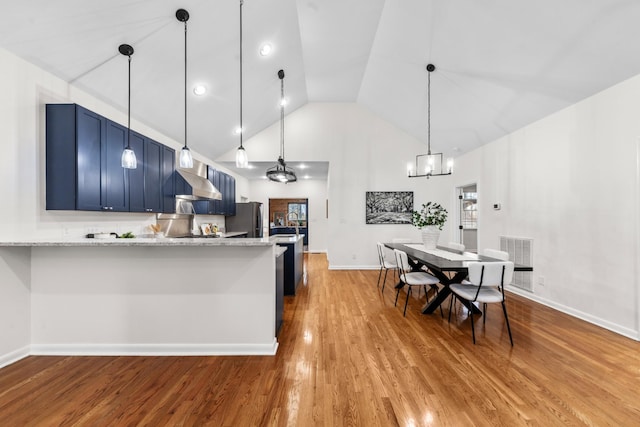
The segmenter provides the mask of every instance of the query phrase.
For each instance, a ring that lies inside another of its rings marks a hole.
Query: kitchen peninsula
[[[285,251],[269,238],[181,239],[166,238],[104,239],[81,238],[0,242],[0,265],[16,283],[30,292],[30,354],[57,355],[273,355],[277,352],[276,323],[276,256]]]

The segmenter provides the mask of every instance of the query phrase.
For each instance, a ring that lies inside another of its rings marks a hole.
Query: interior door
[[[477,235],[477,188],[476,184],[470,185],[458,188],[459,212],[459,242],[465,245],[465,250],[472,252],[477,252],[478,248]]]

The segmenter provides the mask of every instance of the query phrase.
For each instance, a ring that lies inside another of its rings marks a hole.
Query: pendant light
[[[432,153],[430,145],[430,113],[431,109],[430,94],[430,87],[431,73],[436,70],[434,64],[428,64],[426,68],[428,72],[427,103],[427,154],[421,154],[416,156],[415,167],[411,164],[408,165],[407,171],[410,178],[419,177],[427,177],[427,179],[433,176],[451,175],[453,171],[453,159],[447,159],[446,170],[443,171],[443,153]]]
[[[176,17],[180,22],[184,22],[184,126],[184,146],[181,150],[179,157],[179,166],[182,168],[193,168],[193,160],[191,152],[187,145],[187,22],[189,18],[189,13],[184,9],[180,9],[176,11]]]
[[[284,80],[285,74],[283,70],[278,70],[278,76],[281,82],[280,119],[280,157],[279,157],[276,165],[268,169],[266,173],[267,177],[272,181],[286,183],[298,181],[295,172],[292,168],[287,167],[284,158],[284,107],[285,103],[284,90]]]
[[[240,126],[238,132],[240,136],[240,145],[236,152],[236,168],[248,168],[248,157],[246,151],[243,146],[243,134],[244,130],[243,125],[243,58],[243,42],[242,19],[242,8],[244,1],[240,0],[240,26],[239,24],[240,32],[240,43],[239,47],[240,69],[240,82],[239,86],[240,90]]]
[[[134,52],[133,47],[127,44],[121,44],[118,49],[121,54],[128,57],[128,110],[127,133],[127,145],[122,154],[121,161],[122,167],[128,169],[136,169],[137,165],[137,161],[135,153],[130,146],[130,121],[131,99],[131,56]]]

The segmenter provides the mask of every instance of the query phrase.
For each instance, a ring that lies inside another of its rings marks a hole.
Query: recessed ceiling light
[[[289,102],[288,98],[285,98],[280,101],[280,106],[286,106]]]
[[[268,43],[264,43],[260,48],[260,52],[259,50],[261,56],[268,56],[272,51],[272,45]]]
[[[196,85],[193,90],[194,94],[198,96],[201,96],[205,94],[207,90],[205,86],[200,84],[198,85]]]

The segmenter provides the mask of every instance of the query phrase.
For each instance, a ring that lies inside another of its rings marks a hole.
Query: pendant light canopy
[[[427,179],[433,176],[451,175],[453,171],[453,158],[447,159],[446,167],[443,171],[443,153],[432,153],[430,145],[430,113],[431,109],[430,96],[430,87],[431,73],[436,70],[434,64],[428,64],[426,68],[428,72],[427,103],[427,154],[421,154],[416,156],[415,165],[415,169],[413,164],[409,164],[407,169],[408,177],[427,177]]]
[[[278,76],[281,82],[280,117],[280,156],[277,161],[276,165],[268,169],[266,173],[267,177],[272,181],[286,183],[298,181],[295,172],[292,168],[286,166],[284,152],[284,107],[285,103],[284,90],[284,80],[285,74],[283,70],[278,70]]]
[[[189,18],[189,13],[184,9],[180,9],[176,11],[176,17],[179,21],[184,23],[184,146],[181,150],[179,157],[179,166],[182,168],[193,168],[193,160],[191,152],[187,144],[187,22]]]
[[[128,57],[128,110],[127,133],[127,143],[126,147],[123,151],[121,159],[121,164],[123,168],[130,169],[136,169],[137,165],[137,161],[135,153],[130,147],[130,121],[131,99],[131,56],[134,52],[133,47],[127,44],[121,44],[118,49],[121,54]]]
[[[244,1],[240,0],[239,2],[240,6],[240,14],[239,12],[240,20],[239,24],[240,32],[239,58],[240,66],[240,82],[239,86],[240,90],[240,124],[238,132],[240,136],[240,145],[236,152],[236,168],[248,168],[248,156],[243,146],[243,134],[244,130],[243,125],[243,43],[242,12],[242,8]]]

